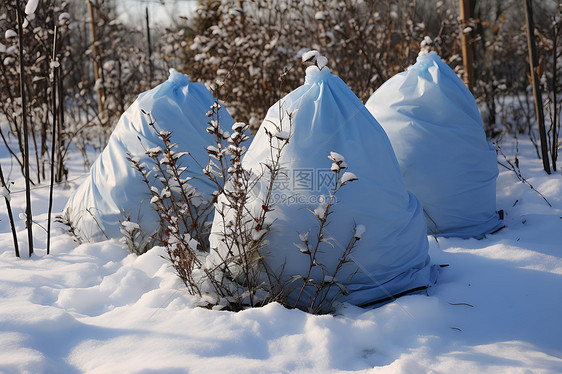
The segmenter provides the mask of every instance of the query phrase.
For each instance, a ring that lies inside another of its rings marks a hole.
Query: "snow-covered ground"
[[[521,141],[519,157],[523,176],[550,201],[552,208],[536,193],[501,166],[497,186],[497,207],[505,211],[505,229],[482,240],[440,239],[429,238],[433,263],[451,265],[443,268],[434,294],[406,296],[372,311],[346,305],[337,315],[312,316],[297,310],[288,310],[277,304],[236,313],[199,309],[163,258],[163,249],[157,247],[140,257],[127,253],[116,240],[93,244],[78,245],[58,225],[52,239],[52,254],[46,256],[45,231],[34,225],[36,254],[27,259],[27,241],[23,220],[17,219],[22,258],[15,258],[4,201],[0,205],[0,373],[61,373],[178,373],[313,372],[318,373],[363,372],[443,373],[522,372],[556,373],[562,371],[562,173],[546,176],[530,142]],[[32,193],[34,218],[37,223],[46,226],[48,189],[40,185]],[[15,217],[24,212],[25,203],[22,178],[16,178],[12,200]],[[60,187],[55,192],[54,212],[60,213],[72,190]],[[79,159],[71,161],[70,187],[76,187],[84,171]],[[515,153],[513,141],[503,141],[502,150],[512,160]],[[11,161],[2,147],[0,160],[6,175]]]

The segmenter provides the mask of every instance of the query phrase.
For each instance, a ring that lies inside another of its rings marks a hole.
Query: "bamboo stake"
[[[30,258],[33,253],[33,244],[32,221],[31,196],[29,162],[29,153],[28,130],[27,124],[26,101],[24,83],[23,43],[23,30],[22,25],[23,21],[20,0],[16,0],[17,11],[18,31],[19,57],[19,68],[20,90],[22,110],[22,116],[24,144],[24,167],[25,175],[26,197],[26,227],[28,236],[29,256]]]
[[[94,76],[96,83],[97,83],[101,76],[100,71],[100,64],[99,51],[97,45],[95,22],[95,19],[93,5],[91,0],[86,0],[88,7],[89,14],[90,18],[90,32],[92,40],[94,69]],[[100,116],[103,111],[103,103],[104,95],[103,86],[98,86],[97,92],[98,98],[98,109]]]
[[[56,83],[57,85],[58,113],[58,120],[56,128],[57,136],[57,172],[55,178],[55,182],[59,183],[62,182],[63,176],[65,175],[64,160],[63,150],[65,146],[63,142],[62,131],[64,127],[65,120],[64,111],[64,97],[63,80],[63,76],[59,66]],[[63,40],[61,40],[59,44],[62,44]]]
[[[529,58],[530,70],[535,107],[541,145],[541,153],[544,170],[549,174],[551,174],[545,127],[545,122],[543,109],[543,105],[539,80],[537,73],[538,61],[534,34],[535,30],[533,18],[532,4],[532,0],[524,0],[525,6],[527,37],[529,52]]]
[[[53,70],[51,91],[53,107],[53,124],[52,131],[51,154],[50,177],[50,184],[49,197],[48,212],[47,235],[47,240],[46,247],[47,255],[50,254],[50,245],[51,223],[51,217],[53,201],[53,196],[55,173],[55,155],[57,127],[57,81],[59,68],[53,64]],[[57,33],[57,28],[55,25],[54,29],[52,62],[56,63]]]
[[[148,53],[149,73],[149,85],[151,85],[153,77],[153,68],[151,56],[152,56],[152,50],[151,39],[150,30],[149,15],[148,6],[145,8],[146,12],[146,25],[147,35]]]
[[[468,21],[471,17],[470,10],[470,0],[460,0],[460,14],[462,31],[461,34],[461,41],[463,58],[464,76],[464,82],[468,89],[472,92],[473,66],[473,53],[471,45],[469,43],[468,33],[463,32],[468,25]]]
[[[560,22],[554,25],[553,36],[553,49],[552,51],[554,68],[553,66],[553,90],[553,120],[551,125],[552,133],[552,150],[551,148],[552,165],[553,171],[557,171],[558,147],[559,132],[558,125],[558,111],[557,104],[558,106],[557,89],[557,75],[558,63],[557,54],[558,56],[557,47],[560,29],[562,24]]]

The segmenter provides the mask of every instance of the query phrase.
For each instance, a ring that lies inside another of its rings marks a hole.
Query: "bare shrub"
[[[308,267],[306,275],[292,275],[292,282],[302,280],[302,285],[299,290],[293,307],[298,307],[305,288],[313,288],[312,296],[304,302],[305,308],[310,313],[323,313],[332,311],[334,303],[339,295],[348,295],[346,286],[352,279],[338,280],[338,275],[344,264],[349,263],[349,256],[366,228],[361,225],[354,227],[354,232],[342,253],[335,269],[330,269],[320,262],[317,256],[321,251],[322,244],[327,244],[335,250],[335,244],[327,231],[329,223],[328,218],[333,212],[337,192],[345,185],[358,179],[353,173],[346,171],[347,165],[343,156],[332,151],[328,157],[332,162],[331,170],[335,175],[335,184],[328,198],[324,199],[315,210],[308,210],[317,218],[318,224],[315,238],[309,238],[310,230],[304,233],[299,234],[300,243],[294,243],[295,247],[302,253],[308,257]],[[337,286],[339,292],[334,293],[330,291],[333,286]],[[317,274],[312,275],[315,269]]]
[[[281,157],[286,146],[290,141],[293,113],[286,113],[281,100],[280,104],[283,126],[271,125],[266,131],[272,156],[264,161],[265,170],[260,175],[244,168],[242,161],[246,148],[248,125],[237,121],[229,130],[221,128],[219,113],[221,106],[217,101],[209,108],[207,130],[214,142],[206,148],[209,157],[205,165],[194,159],[188,160],[190,153],[175,149],[172,133],[160,130],[148,112],[150,125],[159,137],[163,145],[145,150],[152,162],[148,165],[129,155],[128,159],[140,175],[152,197],[151,203],[160,218],[160,229],[153,233],[144,233],[137,224],[128,219],[122,223],[123,242],[132,252],[141,253],[152,243],[164,245],[173,268],[191,294],[203,297],[201,303],[210,307],[240,310],[248,306],[260,306],[275,300],[291,308],[287,297],[294,287],[295,277],[283,274],[283,269],[270,269],[264,249],[269,231],[274,222],[267,219],[268,213],[276,208],[272,198],[276,180],[283,171]],[[317,214],[319,228],[317,241],[309,251],[310,268],[308,274],[299,278],[304,280],[303,287],[315,286],[315,296],[306,302],[305,310],[316,313],[331,311],[336,297],[330,288],[337,285],[336,295],[345,293],[345,286],[336,277],[359,238],[357,234],[353,235],[336,268],[328,269],[315,259],[320,246],[331,242],[324,229],[335,202],[335,194],[343,186],[357,178],[351,173],[343,171],[347,166],[340,155],[332,154],[331,158],[334,162],[332,169],[339,181],[327,202],[317,209],[323,210]],[[188,161],[201,167],[204,175],[217,189],[211,196],[201,196],[189,182],[193,177],[183,177],[188,168]],[[209,216],[210,208],[215,212],[214,224],[218,224],[214,245],[209,242],[210,227]],[[312,269],[321,269],[323,276],[314,281],[311,277]],[[256,193],[264,198],[257,205]],[[307,240],[305,245],[312,245],[312,241]]]
[[[131,166],[139,172],[152,197],[150,201],[159,216],[159,229],[152,233],[143,233],[137,224],[127,220],[122,223],[125,235],[123,242],[132,252],[141,253],[149,249],[152,243],[162,244],[166,247],[169,258],[176,272],[192,293],[200,294],[198,285],[192,276],[192,268],[201,266],[201,258],[207,251],[207,241],[208,233],[204,231],[210,205],[209,201],[205,201],[189,182],[194,177],[186,177],[186,172],[188,168],[184,162],[187,152],[176,152],[177,145],[171,141],[172,133],[158,128],[150,113],[145,113],[149,118],[149,124],[154,130],[164,146],[147,149],[146,153],[152,161],[152,165],[141,162],[139,158],[128,155],[127,159],[131,162]]]

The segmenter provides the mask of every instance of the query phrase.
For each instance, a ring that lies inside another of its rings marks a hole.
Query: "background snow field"
[[[277,303],[237,313],[200,309],[163,258],[164,250],[156,247],[141,257],[127,253],[116,239],[99,243],[78,245],[59,226],[53,238],[51,256],[45,253],[45,233],[37,224],[34,229],[36,253],[28,259],[24,221],[17,221],[22,259],[14,257],[10,228],[5,208],[0,209],[0,373],[110,373],[212,373],[308,372],[323,373],[357,372],[384,373],[466,372],[557,373],[562,369],[562,174],[546,175],[530,141],[521,141],[519,146],[521,170],[524,177],[550,201],[552,208],[536,193],[501,166],[497,186],[497,207],[505,211],[505,229],[482,240],[429,237],[431,257],[434,263],[451,265],[442,270],[433,296],[413,295],[403,297],[372,311],[344,305],[337,315],[313,316],[297,310],[286,310]],[[68,197],[85,175],[79,158],[70,162],[69,188],[57,187],[54,211],[61,212]],[[41,185],[32,190],[34,219],[40,225],[46,226],[48,187]],[[12,201],[15,218],[24,211],[23,180],[18,179],[13,187]],[[501,147],[508,157],[514,157],[515,145],[505,140]],[[9,157],[2,148],[1,165],[10,165]]]

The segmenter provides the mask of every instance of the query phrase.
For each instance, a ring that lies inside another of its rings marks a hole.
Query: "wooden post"
[[[531,80],[533,91],[534,101],[541,145],[541,153],[544,170],[549,174],[551,174],[545,126],[542,97],[541,95],[540,84],[537,72],[538,62],[534,33],[535,31],[532,8],[532,0],[523,0],[525,4],[526,23],[528,47],[529,51],[529,59]]]
[[[94,71],[94,76],[96,83],[97,83],[101,76],[100,71],[100,62],[99,51],[96,43],[97,41],[96,36],[95,19],[93,6],[91,0],[86,0],[88,7],[89,14],[90,18],[90,31],[92,42],[93,53]],[[97,92],[98,98],[98,109],[100,116],[103,111],[103,103],[104,95],[103,86],[101,87],[98,86]]]
[[[20,90],[22,110],[22,117],[24,144],[24,168],[26,192],[26,207],[25,211],[26,217],[26,227],[28,236],[29,256],[30,258],[34,252],[33,247],[32,220],[30,177],[29,162],[29,155],[28,132],[27,122],[26,103],[24,75],[23,42],[23,28],[22,26],[23,20],[20,0],[16,0],[17,11],[18,33],[19,57],[19,68]]]
[[[465,29],[468,25],[468,21],[471,17],[470,10],[470,0],[460,0],[460,14],[462,31],[461,34],[461,42],[463,58],[464,76],[464,82],[468,89],[472,92],[473,66],[473,54],[472,47],[469,43],[469,39],[468,34],[464,32]]]

